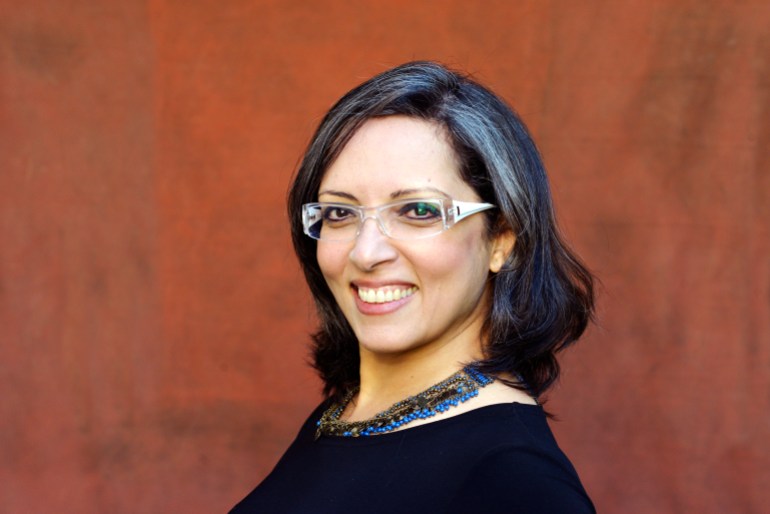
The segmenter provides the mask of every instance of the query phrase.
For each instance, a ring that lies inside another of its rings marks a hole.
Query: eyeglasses
[[[465,202],[436,198],[428,199],[406,199],[374,207],[358,206],[344,203],[322,202],[303,204],[302,209],[303,232],[313,239],[327,241],[351,241],[357,238],[365,221],[370,218],[375,219],[381,232],[392,239],[403,240],[414,240],[435,236],[448,229],[466,217],[496,207],[488,203]],[[374,211],[368,216],[366,211]]]

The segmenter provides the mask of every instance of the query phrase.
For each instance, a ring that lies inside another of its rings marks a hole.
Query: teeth
[[[386,288],[371,289],[359,287],[358,290],[358,295],[361,300],[367,303],[383,303],[395,301],[410,296],[416,291],[416,287],[414,287],[400,289]]]

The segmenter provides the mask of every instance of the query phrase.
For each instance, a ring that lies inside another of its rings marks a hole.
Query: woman
[[[272,473],[231,512],[237,513],[462,512],[579,513],[595,511],[572,466],[555,443],[538,399],[560,375],[555,353],[577,340],[593,314],[592,278],[557,233],[546,175],[536,148],[521,120],[496,95],[467,77],[432,62],[411,62],[383,73],[350,91],[327,113],[308,148],[288,197],[294,245],[319,312],[320,327],[315,336],[315,365],[324,381],[327,400],[314,411]]]

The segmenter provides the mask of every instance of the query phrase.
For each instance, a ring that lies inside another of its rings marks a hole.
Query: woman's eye
[[[430,203],[422,202],[415,202],[413,203],[405,204],[401,210],[401,214],[411,219],[427,220],[442,217],[438,206]]]
[[[349,219],[355,215],[352,209],[341,207],[335,206],[326,208],[323,212],[323,216],[324,220],[333,222],[342,221]]]

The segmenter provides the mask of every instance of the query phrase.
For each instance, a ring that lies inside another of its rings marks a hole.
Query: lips
[[[418,289],[414,286],[409,287],[401,286],[386,286],[374,288],[359,286],[357,289],[358,298],[362,301],[368,304],[382,304],[397,301],[411,296]]]

